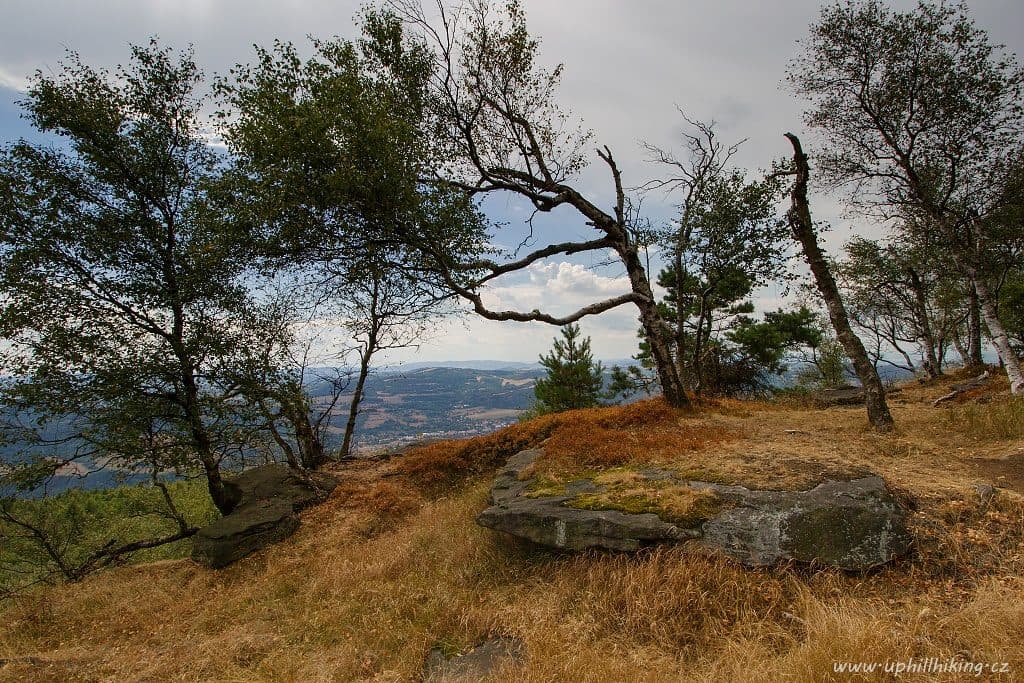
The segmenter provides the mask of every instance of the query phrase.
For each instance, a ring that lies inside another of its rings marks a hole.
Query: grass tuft
[[[979,440],[1004,440],[1024,438],[1024,397],[1007,396],[992,399],[989,403],[968,403],[957,407],[954,413],[954,421],[965,434]]]

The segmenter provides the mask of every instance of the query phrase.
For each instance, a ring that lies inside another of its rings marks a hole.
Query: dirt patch
[[[1024,449],[1003,458],[991,458],[978,460],[976,466],[979,476],[989,480],[995,486],[1012,490],[1018,493],[1024,494]]]

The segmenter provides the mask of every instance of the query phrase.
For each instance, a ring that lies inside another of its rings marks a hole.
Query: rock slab
[[[838,387],[820,390],[813,394],[813,401],[816,406],[820,408],[827,408],[837,406],[848,406],[863,405],[866,401],[866,395],[863,387],[856,387],[848,385]]]
[[[692,539],[749,566],[765,566],[787,561],[823,564],[848,570],[865,570],[888,562],[908,552],[912,540],[906,526],[907,514],[879,477],[873,475],[840,481],[828,480],[807,491],[769,491],[709,482],[685,480],[663,470],[640,471],[642,475],[661,482],[670,477],[693,488],[710,490],[722,504],[717,512],[690,525],[668,522],[653,513],[635,514],[611,510],[584,510],[566,505],[580,494],[605,490],[590,480],[579,480],[566,486],[565,495],[532,497],[525,495],[533,481],[526,473],[543,451],[536,449],[514,455],[496,477],[491,492],[491,505],[476,517],[479,524],[553,548],[569,550],[592,548],[631,551],[657,542],[677,542]]]
[[[516,638],[501,637],[491,639],[463,654],[447,657],[440,648],[435,648],[430,651],[424,666],[424,680],[431,682],[438,681],[478,681],[497,671],[503,666],[521,663],[525,658],[525,645]]]
[[[337,485],[337,481],[329,475],[313,472],[298,472],[282,464],[271,464],[250,469],[227,482],[237,493],[240,502],[232,512],[200,530],[194,538],[192,556],[196,562],[212,568],[224,567],[260,549],[289,537],[299,526],[298,511],[324,500]]]
[[[906,553],[912,541],[906,525],[907,515],[886,487],[881,477],[873,475],[844,481],[826,481],[807,491],[758,491],[743,487],[693,482],[695,486],[706,486],[732,505],[703,523],[701,544],[719,550],[748,566],[764,566],[790,560],[831,566],[847,570],[864,570],[884,564]]]
[[[661,520],[657,515],[651,513],[633,514],[612,510],[583,510],[564,505],[581,493],[596,492],[601,488],[586,480],[572,483],[566,487],[566,495],[560,496],[528,497],[523,495],[532,482],[531,478],[521,479],[522,474],[543,452],[538,449],[521,452],[512,457],[498,474],[491,490],[491,506],[478,515],[476,521],[480,525],[521,537],[542,545],[567,550],[581,550],[592,547],[631,551],[658,541],[692,538],[698,535]]]

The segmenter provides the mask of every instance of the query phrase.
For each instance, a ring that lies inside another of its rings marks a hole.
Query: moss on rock
[[[634,486],[578,496],[567,504],[572,507],[589,510],[615,510],[631,514],[653,513],[664,521],[686,528],[696,528],[729,505],[711,491],[659,481],[649,481],[647,489]]]

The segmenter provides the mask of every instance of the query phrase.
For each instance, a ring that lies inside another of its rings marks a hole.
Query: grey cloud
[[[780,88],[786,65],[821,5],[817,0],[754,3],[747,0],[523,0],[531,32],[542,38],[542,59],[547,64],[565,63],[561,101],[595,133],[595,142],[609,145],[622,166],[627,184],[636,186],[659,171],[646,161],[637,141],[646,140],[668,148],[677,143],[680,126],[676,104],[695,118],[718,120],[723,140],[748,139],[736,161],[752,169],[767,167],[773,159],[789,154],[783,131],[801,132],[801,102]],[[193,42],[198,60],[208,73],[222,73],[234,64],[252,58],[252,44],[268,45],[275,37],[305,45],[306,34],[354,36],[353,18],[363,0],[264,2],[234,0],[116,0],[103,3],[74,0],[7,0],[0,25],[0,87],[15,86],[33,70],[54,68],[66,47],[77,50],[87,63],[109,67],[127,59],[127,42],[140,43],[157,34],[165,44],[181,47]],[[978,23],[1020,56],[1024,51],[1024,4],[1018,0],[974,0],[968,3]],[[626,307],[587,322],[584,331],[595,336],[595,348],[602,355],[628,355],[635,347],[633,310]],[[535,326],[504,326],[476,321],[470,338],[496,343],[494,335],[507,335],[502,351],[529,360],[548,346],[550,335]],[[579,218],[564,212],[538,221],[537,240],[570,239],[590,232]],[[815,197],[817,217],[835,222],[836,230],[827,237],[829,249],[837,249],[851,230],[835,197]],[[611,204],[611,184],[605,168],[595,164],[581,176],[579,185],[604,205]],[[644,208],[660,220],[672,215],[671,198],[650,197]],[[523,218],[522,204],[499,199],[493,203],[508,221]],[[439,357],[459,357],[460,349],[450,345]],[[498,234],[496,241],[506,245],[515,239]],[[910,8],[914,0],[900,0],[895,5]],[[617,350],[599,350],[606,343]],[[467,357],[480,355],[469,348]]]

